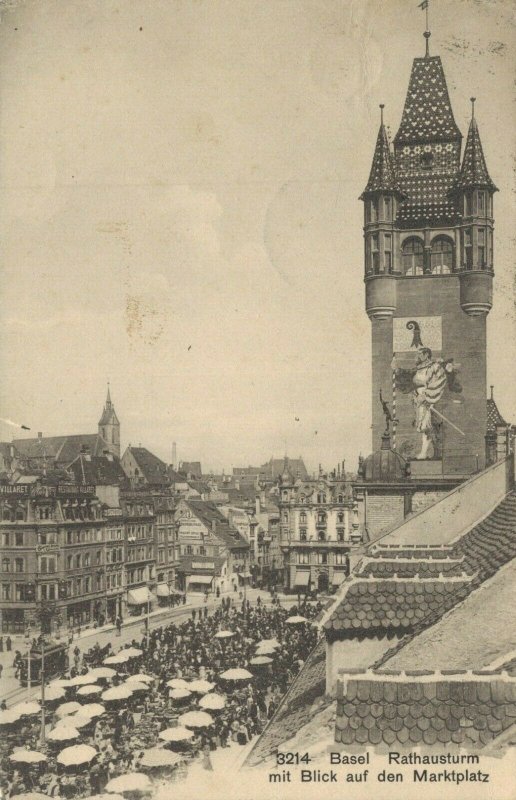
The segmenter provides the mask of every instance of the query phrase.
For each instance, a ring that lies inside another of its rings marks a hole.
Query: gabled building
[[[176,520],[178,527],[179,546],[178,587],[185,591],[231,591],[242,585],[250,578],[249,565],[249,544],[238,530],[230,524],[215,504],[199,500],[189,499],[182,499],[177,503]]]
[[[170,479],[167,465],[160,459],[144,447],[134,447],[129,445],[125,451],[121,459],[122,466],[133,488],[152,488],[163,489],[170,486]]]

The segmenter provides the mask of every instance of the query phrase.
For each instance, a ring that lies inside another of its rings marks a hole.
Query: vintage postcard
[[[516,795],[516,414],[514,2],[507,0],[0,0],[0,800],[262,800],[416,800],[512,800]]]

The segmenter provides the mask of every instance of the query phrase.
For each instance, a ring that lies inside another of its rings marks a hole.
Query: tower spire
[[[426,25],[424,33],[424,37],[426,41],[426,48],[425,56],[429,58],[429,41],[431,34],[429,26],[429,0],[423,0],[419,4],[419,8],[425,11],[425,15]]]
[[[107,384],[107,390],[106,403],[106,407],[111,407],[112,403],[110,395],[110,383],[108,379]]]

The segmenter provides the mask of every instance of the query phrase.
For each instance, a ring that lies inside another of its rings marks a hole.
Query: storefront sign
[[[29,493],[29,485],[25,484],[10,484],[6,485],[2,484],[0,487],[0,495],[23,495],[27,496]]]

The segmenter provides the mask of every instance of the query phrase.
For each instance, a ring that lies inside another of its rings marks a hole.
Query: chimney
[[[342,460],[342,477],[345,478],[345,460]]]
[[[173,442],[172,447],[172,467],[175,471],[177,468],[177,446],[176,442]]]

